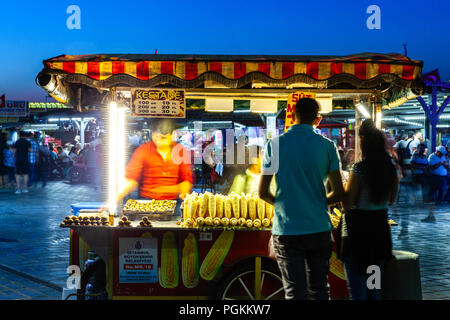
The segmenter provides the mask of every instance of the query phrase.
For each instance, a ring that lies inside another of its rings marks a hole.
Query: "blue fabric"
[[[291,127],[283,134],[270,140],[266,146],[262,166],[262,173],[266,175],[275,175],[276,185],[273,226],[272,231],[273,235],[299,235],[317,233],[332,230],[332,225],[328,213],[325,184],[329,173],[340,169],[340,164],[338,152],[334,142],[314,132],[312,125],[299,124]]]
[[[433,166],[443,161],[446,161],[446,157],[444,156],[439,157],[434,153],[430,155],[428,160],[430,166]],[[431,170],[432,173],[439,176],[447,176],[447,169],[442,165],[437,168],[438,169]]]
[[[36,163],[36,159],[38,147],[39,147],[37,143],[37,142],[32,139],[27,139],[30,143],[31,144],[32,152],[29,152],[29,163],[33,164]]]
[[[417,154],[414,154],[411,159],[411,163],[415,163],[421,165],[428,165],[428,160],[426,156],[425,155],[421,157]],[[423,174],[424,172],[424,171],[420,169],[417,169],[412,171],[413,174]]]
[[[13,151],[9,149],[5,149],[3,150],[4,154],[4,166],[9,167],[15,167],[15,160]]]

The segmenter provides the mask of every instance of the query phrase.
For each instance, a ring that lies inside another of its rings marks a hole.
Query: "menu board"
[[[132,116],[162,118],[185,118],[185,90],[180,89],[158,88],[143,89],[139,88],[133,88],[131,91],[131,112]]]

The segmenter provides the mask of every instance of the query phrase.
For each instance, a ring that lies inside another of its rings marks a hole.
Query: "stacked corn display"
[[[244,227],[251,228],[271,227],[274,213],[273,206],[261,199],[255,194],[242,194],[230,193],[229,195],[215,194],[208,192],[198,194],[195,191],[187,196],[184,201],[183,220],[184,226],[192,226],[196,227],[207,226]]]

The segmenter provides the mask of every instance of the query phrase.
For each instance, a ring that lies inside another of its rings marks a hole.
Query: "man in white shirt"
[[[419,144],[423,142],[423,136],[421,131],[417,131],[414,136],[414,138],[412,142],[411,142],[409,146],[411,154],[412,156],[416,150]]]

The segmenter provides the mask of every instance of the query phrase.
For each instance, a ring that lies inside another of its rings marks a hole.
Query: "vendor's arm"
[[[270,191],[270,187],[273,177],[273,175],[261,175],[261,177],[259,185],[259,197],[263,200],[273,205],[275,202],[275,197]]]
[[[279,147],[278,137],[276,137],[270,140],[269,140],[265,148],[262,162],[261,171],[261,176],[259,184],[259,188],[258,193],[259,193],[259,197],[270,204],[274,205],[276,199],[274,195],[270,191],[270,187],[272,180],[278,169],[279,162],[278,161],[279,152],[278,145]]]
[[[136,181],[131,179],[125,179],[125,183],[123,188],[119,192],[117,196],[117,204],[121,202],[124,198],[126,196],[137,189],[139,185],[140,184]]]

